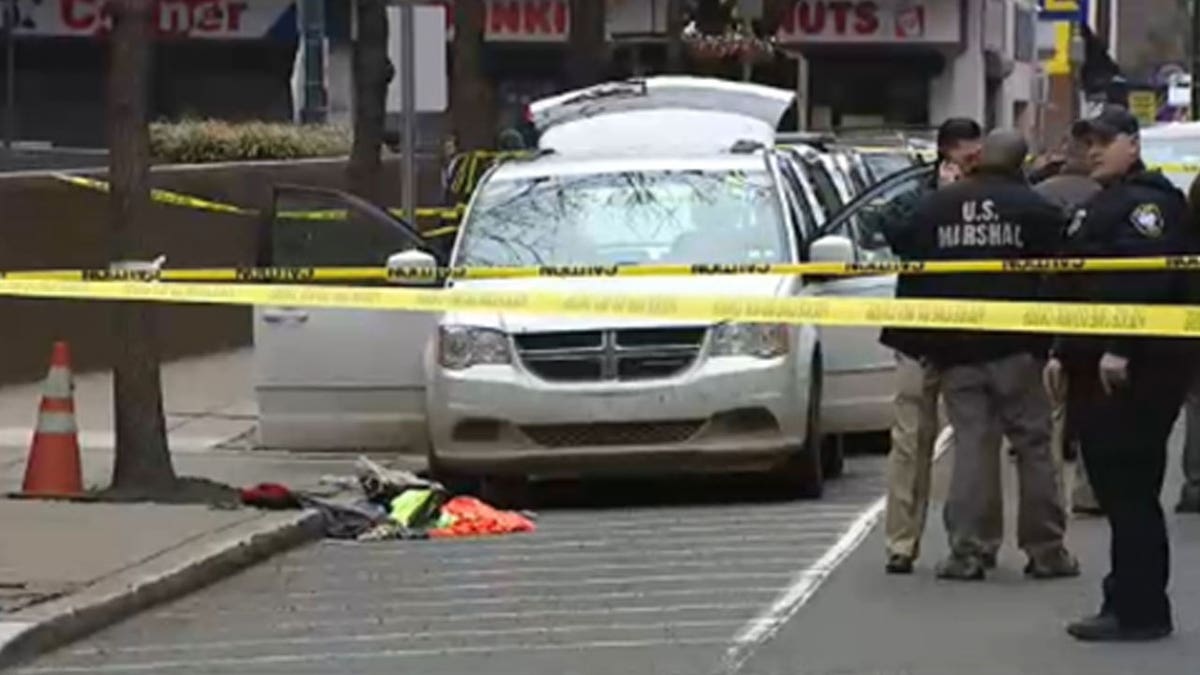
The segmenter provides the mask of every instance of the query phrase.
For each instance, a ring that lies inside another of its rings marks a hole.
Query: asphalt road
[[[883,485],[882,457],[850,458],[846,476],[830,484],[822,501],[795,501],[767,493],[758,485],[720,482],[589,485],[583,492],[544,496],[537,533],[489,540],[392,542],[368,544],[323,542],[281,556],[203,591],[152,611],[43,658],[20,673],[252,673],[298,675],[306,673],[425,673],[509,675],[631,673],[665,675],[723,672],[728,656],[761,640],[817,587],[864,513],[877,508]]]

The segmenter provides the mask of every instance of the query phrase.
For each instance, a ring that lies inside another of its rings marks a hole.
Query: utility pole
[[[16,88],[15,84],[16,72],[15,64],[16,56],[16,25],[18,18],[17,0],[8,0],[5,4],[4,30],[5,50],[5,105],[4,128],[4,147],[6,151],[11,152],[15,138],[16,128]]]
[[[413,2],[403,2],[400,7],[400,78],[402,105],[401,118],[403,129],[403,171],[402,208],[408,223],[416,224],[416,194],[417,186],[416,173],[417,169],[416,156],[416,51],[415,46],[416,34]]]
[[[1192,0],[1191,7],[1191,31],[1190,38],[1191,66],[1190,70],[1191,96],[1191,103],[1190,120],[1200,120],[1200,0]]]
[[[301,109],[301,122],[308,124],[327,122],[328,103],[325,87],[325,46],[326,26],[324,8],[325,4],[324,0],[305,0],[299,5],[302,28],[302,42],[304,71],[303,102]]]
[[[1070,90],[1070,120],[1077,120],[1083,115],[1082,100],[1084,90],[1082,78],[1082,68],[1085,58],[1085,47],[1080,27],[1080,22],[1087,21],[1087,16],[1080,15],[1077,19],[1070,22],[1070,34],[1068,55]]]

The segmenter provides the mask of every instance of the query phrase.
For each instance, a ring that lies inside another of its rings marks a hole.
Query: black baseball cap
[[[1095,116],[1077,121],[1072,125],[1071,135],[1076,138],[1094,136],[1106,139],[1110,139],[1120,134],[1135,135],[1139,133],[1140,126],[1137,118],[1127,108],[1116,105],[1105,105]]]

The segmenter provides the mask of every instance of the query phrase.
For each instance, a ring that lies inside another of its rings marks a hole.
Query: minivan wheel
[[[447,469],[438,462],[431,451],[427,456],[428,472],[430,477],[439,483],[452,495],[460,495],[479,494],[481,487],[481,481],[479,477],[470,475],[462,472]]]
[[[844,436],[836,435],[825,436],[822,445],[822,466],[824,479],[840,478],[844,474],[845,460],[845,445],[847,440]]]
[[[799,497],[814,499],[819,498],[823,495],[824,479],[822,460],[823,435],[821,430],[820,417],[823,371],[819,352],[814,358],[810,386],[807,415],[807,436],[804,445],[791,456],[782,468],[782,476],[787,486]]]
[[[530,482],[526,476],[506,476],[486,476],[482,478],[479,495],[482,500],[492,506],[503,509],[521,509],[527,507],[530,502]]]

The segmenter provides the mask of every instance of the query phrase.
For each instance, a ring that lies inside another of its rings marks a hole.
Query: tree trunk
[[[671,74],[680,74],[684,72],[684,47],[682,34],[685,27],[684,4],[683,0],[668,0],[666,12],[667,50],[666,71]]]
[[[607,61],[606,0],[572,0],[570,7],[570,25],[568,67],[568,77],[571,88],[579,88],[596,84],[605,78],[605,72]]]
[[[787,11],[792,5],[792,0],[763,0],[762,9],[763,13],[761,23],[761,37],[768,38],[774,37],[778,30],[785,11]]]
[[[107,79],[110,195],[109,206],[112,235],[112,252],[114,261],[148,260],[154,257],[149,236],[149,139],[147,111],[149,92],[151,0],[116,0],[110,4],[113,19]],[[117,345],[114,367],[114,417],[116,425],[113,489],[154,495],[171,489],[176,480],[166,436],[156,329],[157,312],[151,304],[121,303],[114,308]]]
[[[762,11],[762,17],[757,27],[759,37],[770,40],[776,37],[785,12],[793,8],[793,0],[763,0]],[[775,57],[770,61],[760,66],[767,71],[765,79],[769,82],[777,77],[780,64],[780,52],[777,51]],[[764,81],[760,79],[756,81]]]
[[[395,71],[388,59],[388,26],[385,0],[355,0],[357,34],[353,46],[353,141],[348,168],[348,182],[352,192],[365,199],[379,204],[383,192],[383,182],[381,153],[384,140],[386,99],[388,85]]]
[[[451,111],[457,150],[466,151],[494,148],[496,141],[496,128],[494,94],[492,86],[483,73],[482,55],[486,16],[485,0],[457,0],[454,4],[455,33],[453,43],[453,65]]]

